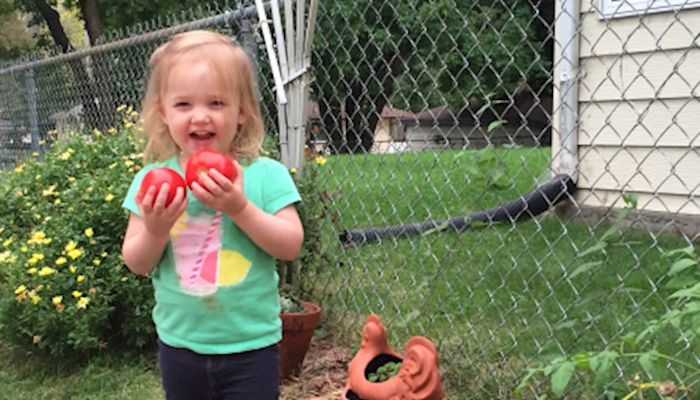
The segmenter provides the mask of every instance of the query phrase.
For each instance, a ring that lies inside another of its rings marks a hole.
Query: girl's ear
[[[165,123],[165,112],[161,97],[157,101],[157,106],[158,112],[162,122]]]
[[[237,119],[238,126],[246,123],[247,119],[247,115],[241,106],[239,109],[239,113]]]

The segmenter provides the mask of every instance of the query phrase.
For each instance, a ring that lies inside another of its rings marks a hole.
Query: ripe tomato
[[[172,169],[164,167],[151,169],[144,177],[140,189],[140,195],[143,196],[150,186],[156,186],[156,195],[164,183],[169,183],[169,190],[166,199],[166,206],[170,204],[175,197],[177,188],[181,187],[186,190],[185,182],[179,173]]]
[[[223,175],[233,181],[237,175],[237,171],[232,160],[224,154],[214,150],[209,149],[205,149],[197,152],[191,156],[187,163],[185,176],[187,184],[191,189],[193,183],[196,182],[203,186],[199,180],[199,175],[208,173],[211,168],[215,169]]]

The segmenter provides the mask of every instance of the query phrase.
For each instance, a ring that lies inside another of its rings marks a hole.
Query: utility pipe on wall
[[[560,98],[559,113],[559,133],[560,145],[559,158],[561,170],[556,172],[568,175],[574,182],[578,182],[578,125],[579,121],[578,100],[578,86],[581,74],[579,68],[580,5],[578,0],[560,0],[559,16],[556,20],[557,40],[560,51],[557,62],[558,72],[556,78],[559,82],[559,94]]]

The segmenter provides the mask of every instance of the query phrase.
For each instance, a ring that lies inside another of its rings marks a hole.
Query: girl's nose
[[[196,108],[193,113],[191,117],[191,121],[194,122],[207,122],[209,118],[208,114],[206,110],[202,108]]]

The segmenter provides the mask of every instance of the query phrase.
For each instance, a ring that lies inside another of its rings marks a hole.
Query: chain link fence
[[[700,10],[690,1],[651,10],[634,1],[584,0],[572,3],[534,0],[397,2],[360,0],[320,2],[316,29],[307,137],[310,154],[318,154],[319,186],[325,209],[323,238],[316,250],[324,255],[325,264],[311,272],[299,265],[302,280],[313,275],[314,297],[323,305],[325,322],[340,343],[357,343],[365,316],[376,312],[388,328],[390,342],[399,353],[409,336],[426,335],[438,346],[448,398],[511,398],[530,367],[541,365],[563,366],[559,356],[616,348],[606,389],[594,390],[595,376],[575,373],[566,389],[573,398],[594,398],[604,392],[629,393],[641,383],[657,379],[647,365],[616,347],[643,331],[664,313],[680,308],[668,286],[669,251],[697,243],[700,211],[697,195],[700,179],[698,74]],[[277,127],[274,89],[252,5],[232,9],[210,7],[110,38],[101,47],[15,63],[0,71],[0,164],[12,167],[19,156],[42,151],[48,131],[107,129],[116,122],[113,110],[120,104],[139,106],[148,54],[173,33],[196,28],[216,29],[239,39],[259,65],[259,84],[268,131],[273,135]],[[638,340],[639,352],[651,346],[683,363],[661,360],[665,379],[698,389],[697,320],[689,330],[682,323],[670,327],[660,339]],[[574,154],[576,191],[565,187],[556,198],[535,191],[566,170],[562,158]],[[541,373],[520,388],[523,398],[536,398],[553,389]],[[562,120],[576,113],[574,145],[564,148]],[[572,78],[576,88],[571,99],[562,82]],[[572,24],[572,38],[559,37],[564,24]],[[574,54],[561,51],[574,45]]]

